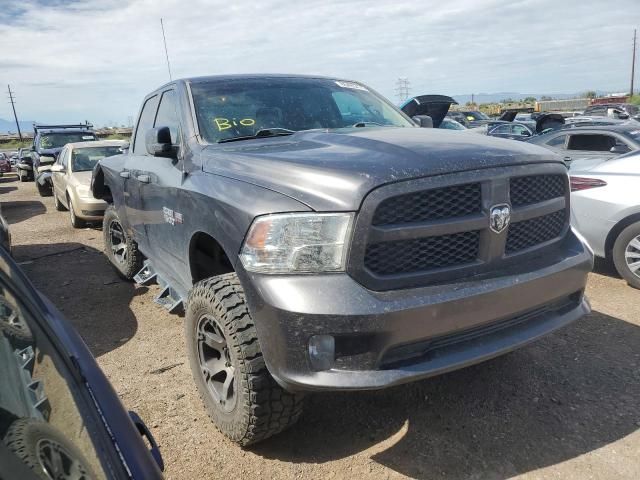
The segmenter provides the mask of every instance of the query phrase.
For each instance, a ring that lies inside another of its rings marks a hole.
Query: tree
[[[549,101],[553,100],[553,98],[549,96],[544,96],[540,97],[540,100],[543,101]]]
[[[629,102],[635,105],[640,105],[640,94],[637,94],[630,97]]]
[[[508,99],[504,99],[499,102],[502,103],[508,103],[506,104],[513,103],[517,103],[511,98],[506,98]]]
[[[525,103],[535,103],[537,101],[536,97],[530,96],[523,99],[524,104]]]
[[[584,97],[589,99],[593,99],[597,97],[597,93],[595,91],[589,90],[591,91],[587,91],[584,93]]]

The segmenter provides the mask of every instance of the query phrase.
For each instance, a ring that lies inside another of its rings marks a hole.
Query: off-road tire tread
[[[41,185],[38,181],[34,180],[36,184],[37,190],[40,196],[43,197],[47,197],[52,195],[52,188],[47,185]]]
[[[128,245],[128,255],[127,264],[125,270],[123,271],[118,267],[112,257],[112,253],[109,244],[110,241],[108,237],[109,233],[108,227],[109,217],[113,215],[120,221],[113,205],[109,205],[104,212],[103,221],[103,236],[105,248],[105,253],[117,274],[122,278],[129,281],[142,269],[143,263],[143,255],[138,249],[138,244],[125,233],[126,240]]]
[[[227,339],[229,347],[234,349],[239,364],[237,368],[244,381],[240,382],[236,379],[236,385],[240,384],[244,389],[243,393],[238,392],[236,409],[243,409],[241,422],[220,423],[211,410],[207,408],[210,417],[222,432],[232,440],[242,446],[247,446],[264,440],[286,429],[296,423],[301,415],[303,407],[303,394],[288,393],[278,385],[270,374],[265,364],[254,324],[246,305],[243,290],[236,273],[229,273],[200,281],[194,286],[189,295],[187,305],[187,318],[199,306],[208,305],[212,309],[211,313],[223,322],[230,337]],[[201,397],[207,406],[206,392],[198,388]]]
[[[51,478],[42,470],[35,451],[35,445],[30,444],[35,436],[36,441],[38,436],[48,438],[61,444],[81,463],[87,474],[87,478],[95,478],[89,469],[89,465],[83,455],[72,443],[67,440],[62,433],[47,423],[42,421],[29,418],[22,418],[13,422],[5,435],[3,440],[5,444],[19,459],[36,472],[36,477],[45,480]],[[35,433],[31,430],[36,429]]]

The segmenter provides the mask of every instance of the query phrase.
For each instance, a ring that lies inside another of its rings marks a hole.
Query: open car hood
[[[404,113],[411,117],[418,115],[427,115],[431,117],[433,121],[433,127],[438,128],[449,110],[452,104],[458,104],[453,98],[443,95],[420,95],[407,100],[401,107]]]
[[[559,114],[553,113],[540,114],[536,119],[536,133],[540,133],[548,129],[556,129],[560,127],[565,124],[565,120],[563,116]]]

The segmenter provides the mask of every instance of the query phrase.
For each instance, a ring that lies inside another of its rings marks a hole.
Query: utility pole
[[[171,72],[169,59],[166,41],[166,38],[163,24],[163,20],[164,19],[160,18],[161,27],[163,36],[163,40],[164,44],[166,58],[169,76],[170,77],[170,81],[172,81],[172,76]]]
[[[8,93],[13,112],[16,125],[20,140],[21,144],[23,141],[23,139],[16,112],[15,107],[15,102],[13,97],[13,93],[11,90],[10,85],[8,85]]]
[[[398,78],[396,82],[396,95],[398,98],[400,103],[404,102],[408,98],[410,94],[410,83],[408,78]]]
[[[632,97],[634,94],[634,82],[635,72],[636,50],[636,45],[637,31],[635,28],[634,30],[633,48],[632,61],[631,77],[630,90],[630,96]]]

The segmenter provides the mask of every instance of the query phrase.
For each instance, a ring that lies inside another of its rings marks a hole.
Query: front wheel
[[[15,420],[8,430],[3,441],[12,452],[34,471],[35,477],[43,480],[84,479],[96,478],[90,468],[84,456],[75,445],[68,441],[62,433],[52,426],[44,422],[27,418]]]
[[[137,247],[137,243],[127,234],[113,206],[109,205],[105,211],[103,219],[103,234],[106,254],[118,274],[123,278],[127,280],[132,280],[135,275],[142,267],[142,256]]]
[[[86,226],[86,222],[82,219],[77,217],[75,210],[75,209],[71,200],[68,196],[67,198],[69,214],[71,225],[75,228],[82,228]]]
[[[43,197],[51,196],[52,194],[52,189],[50,185],[49,185],[46,181],[44,185],[40,184],[37,180],[35,182],[39,195]]]
[[[246,305],[243,290],[235,272],[197,282],[190,293],[187,304],[185,325],[188,356],[194,378],[200,394],[211,418],[220,431],[233,441],[244,447],[266,439],[293,425],[301,415],[303,402],[302,395],[289,393],[281,388],[271,376],[266,367],[254,324]]]
[[[614,244],[613,251],[613,259],[617,272],[633,287],[640,288],[640,221],[626,227],[618,236]]]
[[[26,170],[18,169],[17,173],[18,173],[19,180],[22,182],[27,182],[28,180],[28,172],[24,171]]]

